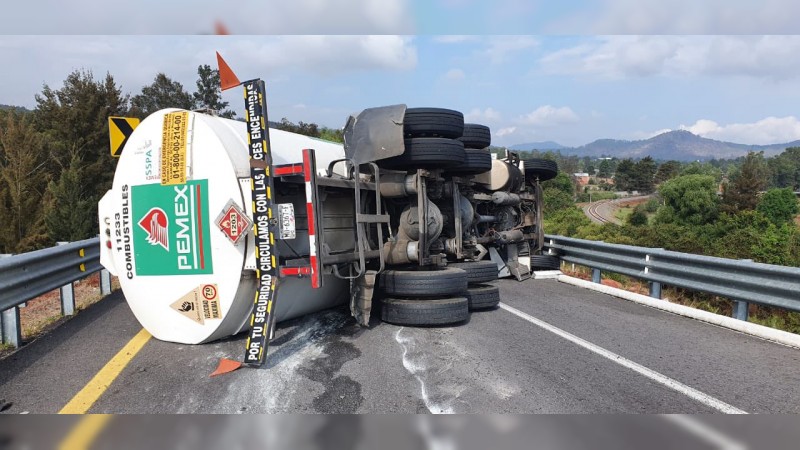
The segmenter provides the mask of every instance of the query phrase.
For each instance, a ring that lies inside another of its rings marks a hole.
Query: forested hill
[[[800,146],[800,141],[770,145],[749,145],[720,141],[701,137],[683,129],[664,133],[648,139],[631,141],[610,139],[601,139],[579,147],[563,147],[559,149],[562,154],[595,157],[638,158],[649,156],[657,160],[704,161],[715,159],[733,159],[744,156],[751,151],[758,152],[763,150],[766,156],[773,156],[781,153],[787,148]],[[527,148],[529,144],[522,144],[511,147],[518,150],[550,150],[542,148]]]

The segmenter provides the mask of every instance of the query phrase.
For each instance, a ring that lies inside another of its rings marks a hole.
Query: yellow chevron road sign
[[[109,128],[111,157],[119,157],[121,154],[125,144],[135,128],[139,125],[140,120],[136,118],[116,117],[111,116],[109,119]]]

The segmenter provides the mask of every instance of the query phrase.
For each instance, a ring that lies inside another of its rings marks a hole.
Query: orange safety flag
[[[221,358],[221,359],[217,368],[214,372],[209,375],[212,377],[232,372],[238,369],[244,365],[241,362],[225,358]]]
[[[218,52],[216,52],[219,70],[221,88],[223,91],[240,85],[241,83],[238,78],[231,69]]]

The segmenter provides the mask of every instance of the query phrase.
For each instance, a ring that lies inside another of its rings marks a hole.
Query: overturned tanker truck
[[[244,87],[246,121],[236,121],[192,111],[165,109],[150,115],[131,133],[118,163],[112,188],[100,201],[101,264],[117,277],[135,318],[157,339],[196,345],[248,331],[244,363],[262,365],[275,323],[348,302],[353,315],[360,324],[368,325],[373,304],[380,302],[381,320],[398,325],[443,325],[464,322],[472,310],[495,307],[500,299],[497,287],[486,283],[507,275],[521,281],[530,278],[532,269],[558,269],[558,257],[543,254],[541,181],[556,177],[557,167],[551,160],[521,160],[513,152],[495,160],[489,152],[490,128],[465,122],[460,112],[437,108],[409,108],[399,105],[367,109],[347,119],[343,145],[267,127],[266,98],[262,80],[239,82],[220,60],[222,77]]]

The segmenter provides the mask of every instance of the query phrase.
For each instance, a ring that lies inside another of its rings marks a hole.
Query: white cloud
[[[800,58],[795,57],[800,51],[800,36],[607,36],[592,39],[586,42],[547,54],[539,60],[540,66],[546,73],[596,76],[609,79],[663,75],[670,76],[704,75],[725,76],[746,76],[773,79],[795,78],[800,72]]]
[[[499,129],[495,134],[498,137],[502,137],[510,135],[516,132],[517,128],[518,127],[511,126],[513,127],[507,127]]]
[[[519,117],[518,122],[525,125],[539,127],[551,127],[569,123],[573,123],[579,121],[579,117],[570,107],[554,107],[550,105],[544,105],[529,113]]]
[[[688,131],[696,135],[710,139],[749,145],[766,145],[786,143],[800,139],[800,120],[794,116],[780,117],[768,117],[751,123],[732,123],[724,125],[709,119],[700,119],[690,125],[680,125],[676,129]],[[675,130],[667,128],[650,132],[640,131],[629,134],[629,139],[647,139]]]
[[[800,120],[793,116],[781,117],[769,117],[750,123],[736,123],[721,125],[712,120],[702,119],[689,126],[681,125],[680,129],[689,131],[695,134],[712,139],[752,145],[785,143],[800,139]]]
[[[474,42],[479,40],[479,36],[471,35],[442,35],[433,37],[433,41],[437,43],[444,44],[456,44],[470,42]]]
[[[0,55],[6,67],[15,68],[4,73],[4,81],[0,86],[0,102],[32,107],[34,94],[41,91],[43,82],[56,89],[73,69],[84,68],[93,71],[96,78],[111,73],[126,92],[136,92],[144,85],[151,82],[156,73],[163,72],[190,90],[194,89],[197,66],[201,64],[216,66],[214,51],[219,51],[241,79],[261,77],[273,85],[280,82],[287,82],[299,71],[317,76],[332,77],[340,74],[377,71],[402,72],[414,69],[417,64],[417,50],[411,37],[388,36],[107,36],[100,39],[93,36],[59,36],[57,40],[47,36],[0,36]],[[296,99],[290,106],[301,100]]]
[[[793,0],[669,0],[600,0],[595,8],[588,8],[566,20],[558,22],[551,27],[567,33],[596,34],[750,34],[756,33],[785,34],[797,33],[796,19],[800,14],[800,3]]]
[[[466,76],[463,70],[456,68],[452,68],[442,76],[447,81],[454,82],[464,80]]]
[[[482,110],[478,108],[474,108],[469,112],[464,115],[466,123],[480,123],[487,124],[496,123],[502,120],[501,114],[496,110],[490,107],[486,108],[487,109]]]
[[[93,34],[188,34],[213,32],[215,21],[221,21],[231,33],[238,34],[367,33],[413,33],[413,17],[409,0],[338,0],[334,2],[315,0],[298,0],[279,2],[266,2],[262,0],[241,0],[233,7],[214,0],[194,0],[189,7],[183,2],[165,2],[161,0],[139,0],[135,2],[116,2],[112,5],[96,0],[73,0],[69,2],[54,0],[42,0],[38,2],[9,2],[0,19],[0,27],[4,34],[66,34],[70,33]]]
[[[507,61],[512,55],[519,52],[536,48],[539,44],[538,40],[530,36],[496,36],[489,39],[487,48],[479,55],[494,64],[500,64]]]

